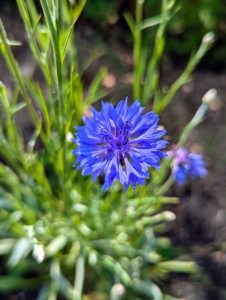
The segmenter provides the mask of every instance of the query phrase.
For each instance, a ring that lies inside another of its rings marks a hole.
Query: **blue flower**
[[[106,190],[113,185],[114,180],[118,180],[124,185],[124,189],[127,190],[130,184],[135,188],[137,184],[145,185],[145,178],[149,178],[148,166],[152,167],[156,169],[160,168],[160,159],[168,155],[159,150],[164,148],[167,143],[165,140],[158,140],[167,132],[164,130],[157,130],[159,117],[153,112],[149,112],[144,115],[141,114],[144,109],[141,105],[139,100],[135,101],[129,108],[127,105],[127,97],[125,101],[120,101],[115,108],[112,104],[102,102],[102,109],[99,113],[91,106],[91,118],[83,117],[86,126],[77,126],[76,138],[72,140],[78,146],[72,153],[77,156],[74,166],[78,170],[83,169],[82,174],[85,176],[91,174],[93,183],[102,171],[105,173],[105,181],[102,190]]]
[[[191,178],[198,177],[202,177],[206,175],[207,171],[205,167],[205,163],[201,154],[194,153],[190,152],[185,148],[177,148],[173,149],[171,154],[174,158],[173,163],[173,168],[172,170],[175,181],[176,181],[181,185],[185,183],[189,177]]]

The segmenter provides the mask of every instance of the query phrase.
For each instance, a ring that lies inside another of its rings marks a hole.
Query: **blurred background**
[[[169,208],[175,212],[177,218],[171,224],[167,233],[176,247],[182,247],[186,253],[190,252],[202,271],[202,278],[179,274],[173,274],[167,284],[171,293],[177,297],[189,300],[216,299],[226,299],[226,166],[226,118],[226,11],[226,0],[178,0],[178,9],[167,24],[164,56],[160,63],[160,80],[162,88],[166,89],[182,72],[192,52],[197,50],[205,33],[212,31],[215,35],[215,41],[213,46],[203,58],[193,73],[192,79],[179,90],[172,102],[162,114],[160,124],[167,128],[170,144],[177,142],[182,129],[190,120],[200,105],[203,94],[211,88],[216,88],[218,93],[217,99],[212,103],[204,121],[193,131],[188,144],[192,150],[204,153],[209,173],[204,179],[189,183],[181,188],[175,184],[167,194],[180,197],[180,204]],[[135,11],[135,0],[88,0],[76,25],[76,37],[78,53],[78,62],[82,64],[91,52],[96,59],[83,74],[84,86],[88,88],[89,84],[101,65],[107,68],[108,73],[102,84],[109,96],[118,99],[124,99],[127,95],[132,99],[133,59],[132,47],[133,43],[132,36],[124,17],[125,12],[129,11],[134,17]],[[10,0],[0,0],[0,14],[9,38],[21,42],[22,46],[13,48],[14,53],[25,74],[39,78],[39,72],[27,45],[27,36],[17,8],[16,1]],[[17,121],[23,132],[26,143],[29,139],[33,130],[30,121],[21,110],[17,115]],[[146,0],[143,18],[160,15],[161,0]],[[0,79],[7,87],[9,92],[13,82],[2,57],[0,57]],[[143,41],[147,47],[153,45],[157,26],[145,30]],[[37,6],[41,13],[40,2],[36,1]],[[22,299],[13,295],[10,299]]]

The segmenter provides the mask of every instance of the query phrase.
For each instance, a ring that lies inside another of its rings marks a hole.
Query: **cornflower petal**
[[[174,158],[173,162],[173,166],[172,170],[175,181],[176,181],[181,185],[185,184],[188,178],[201,177],[205,176],[208,173],[205,167],[206,164],[204,160],[203,162],[203,157],[201,154],[193,153],[189,153],[189,151],[184,147],[180,147],[182,148],[176,148],[172,149],[171,154]]]
[[[99,113],[92,107],[90,107],[91,113],[91,118],[83,117],[85,125],[76,127],[77,132],[75,134],[76,138],[71,140],[78,146],[72,153],[76,156],[74,167],[78,170],[83,169],[82,174],[84,176],[92,174],[93,183],[102,171],[105,175],[105,182],[101,190],[106,190],[112,186],[115,180],[119,181],[124,185],[124,189],[127,190],[130,184],[135,188],[137,184],[145,185],[145,178],[149,178],[149,173],[148,168],[152,167],[156,169],[160,168],[160,159],[168,155],[160,150],[165,148],[167,141],[159,139],[167,132],[164,130],[157,130],[159,117],[153,111],[142,115],[144,109],[141,105],[139,100],[135,101],[130,107],[127,106],[127,98],[118,103],[115,108],[112,104],[102,102],[102,108]]]

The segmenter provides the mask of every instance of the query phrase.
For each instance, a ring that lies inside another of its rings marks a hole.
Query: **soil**
[[[174,296],[189,300],[209,300],[226,299],[225,281],[226,277],[226,249],[225,245],[226,235],[226,156],[225,152],[226,146],[225,134],[226,130],[226,103],[225,99],[226,91],[226,72],[217,73],[206,69],[197,68],[193,73],[191,81],[183,86],[178,92],[171,103],[161,115],[161,123],[167,130],[171,145],[175,144],[184,126],[189,122],[200,105],[204,93],[211,88],[216,88],[218,93],[217,99],[211,105],[203,121],[192,133],[189,139],[188,144],[193,150],[204,153],[209,173],[205,178],[191,182],[182,187],[174,184],[168,194],[181,198],[179,204],[169,208],[175,212],[177,218],[171,224],[167,233],[175,246],[183,247],[199,265],[201,275],[197,277],[178,274],[170,276],[169,289]],[[100,67],[105,65],[108,69],[108,75],[102,84],[109,93],[108,98],[120,100],[128,96],[132,100],[132,93],[131,84],[133,79],[132,72],[133,62],[131,49],[125,47],[115,39],[104,41],[100,44],[95,44],[95,29],[83,24],[77,29],[77,40],[80,63],[84,61],[91,49],[97,49],[101,56],[88,68],[83,77],[86,89]],[[22,46],[14,47],[13,51],[24,73],[32,77],[40,75],[37,66],[29,51],[26,34],[19,16],[14,15],[12,23],[12,17],[0,14],[9,38],[22,42]],[[167,87],[180,75],[184,68],[186,62],[177,63],[169,57],[164,57],[161,66],[161,87]],[[33,132],[33,128],[25,110],[21,110],[16,117],[17,121],[24,135],[25,144]],[[10,94],[14,84],[12,78],[7,69],[2,57],[0,57],[0,80],[6,85]],[[18,294],[4,299],[29,299]]]

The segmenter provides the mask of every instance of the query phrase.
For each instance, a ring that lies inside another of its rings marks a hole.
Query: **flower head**
[[[124,101],[120,101],[115,108],[112,104],[102,102],[102,109],[99,113],[91,106],[91,118],[83,117],[85,125],[76,127],[77,131],[76,136],[73,140],[78,146],[72,153],[77,156],[74,166],[78,170],[83,168],[82,175],[87,175],[92,174],[93,183],[102,170],[105,174],[105,182],[102,189],[107,190],[117,178],[124,186],[126,191],[131,183],[134,189],[137,184],[145,185],[144,178],[149,178],[148,166],[150,166],[156,169],[160,168],[160,158],[168,156],[159,149],[165,148],[167,141],[159,140],[166,132],[165,130],[157,130],[158,126],[158,117],[153,111],[142,115],[144,109],[141,105],[139,100],[135,101],[129,108],[127,105],[127,99]]]
[[[188,151],[186,148],[182,147],[183,148],[174,148],[171,153],[171,157],[172,155],[174,159],[173,162],[173,168],[172,170],[175,181],[176,181],[181,185],[185,183],[188,178],[201,177],[205,176],[207,173],[207,171],[205,167],[205,163],[201,154],[193,153]]]

